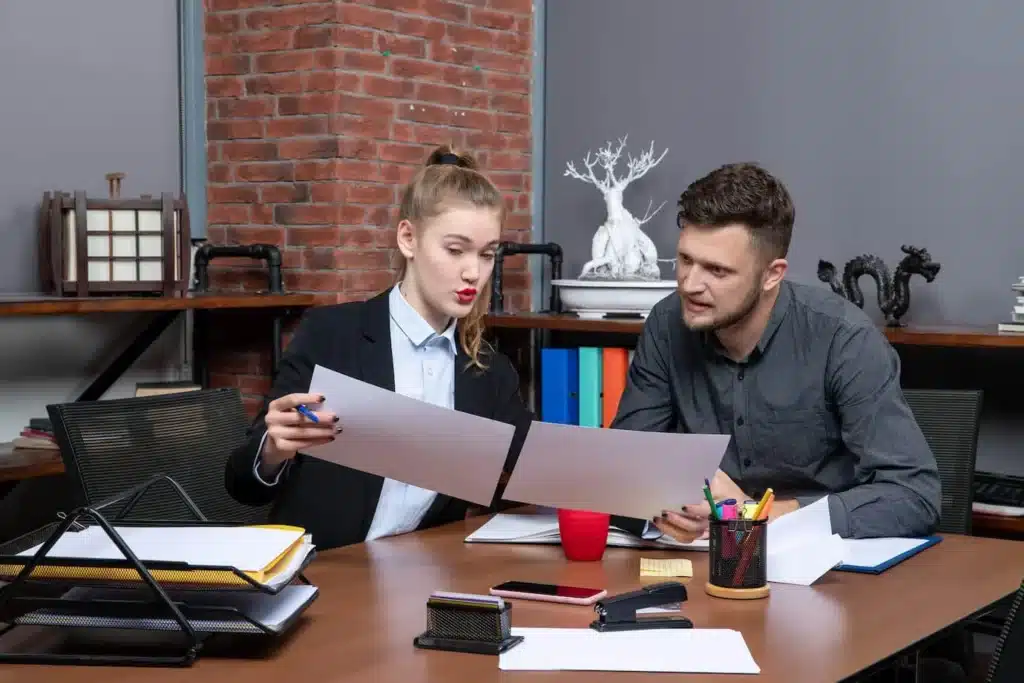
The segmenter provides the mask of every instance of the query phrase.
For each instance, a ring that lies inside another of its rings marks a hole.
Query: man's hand
[[[713,499],[717,502],[729,499],[735,499],[738,506],[742,506],[745,500],[749,500],[750,498],[729,476],[719,469],[716,473],[711,481],[711,491]]]
[[[661,517],[652,520],[653,524],[663,533],[683,543],[689,543],[707,537],[710,507],[706,499],[696,503],[683,505],[681,512],[664,511]],[[731,498],[735,499],[740,507],[748,497],[723,471],[718,470],[711,482],[711,491],[713,499],[717,502]]]
[[[773,501],[768,517],[769,522],[773,521],[783,515],[796,511],[800,506],[798,502],[794,499],[784,500],[779,500],[777,499]]]

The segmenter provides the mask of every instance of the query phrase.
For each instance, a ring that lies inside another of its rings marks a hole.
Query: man
[[[784,185],[756,164],[733,164],[719,168],[688,187],[679,200],[678,290],[653,307],[638,344],[612,428],[636,430],[727,433],[733,436],[711,488],[714,499],[757,500],[769,486],[776,494],[769,517],[778,517],[827,496],[833,531],[844,537],[916,536],[930,533],[939,522],[940,484],[935,459],[901,393],[899,357],[863,311],[825,288],[791,283],[785,279],[795,207]],[[685,543],[705,534],[709,507],[697,491],[682,491],[682,511],[666,511],[644,533],[661,531]]]

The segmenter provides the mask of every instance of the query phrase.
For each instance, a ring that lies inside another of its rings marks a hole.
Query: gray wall
[[[1021,214],[1020,158],[1024,133],[1024,4],[1016,0],[991,0],[978,4],[960,0],[860,1],[789,0],[766,3],[732,0],[701,3],[684,0],[558,0],[547,7],[544,237],[561,243],[566,252],[566,276],[575,277],[588,256],[590,236],[605,216],[597,189],[562,175],[567,160],[580,160],[588,150],[628,132],[634,154],[654,140],[656,149],[670,148],[664,162],[626,191],[626,205],[635,214],[642,214],[649,198],[668,204],[647,227],[663,258],[672,257],[677,236],[674,205],[685,185],[725,162],[757,160],[787,183],[797,205],[797,221],[790,258],[793,279],[814,282],[819,257],[841,265],[858,253],[876,253],[894,268],[903,242],[927,247],[943,269],[932,285],[914,278],[909,324],[993,324],[1008,318],[1013,299],[1009,286],[1023,271],[1024,230],[1014,220]],[[866,277],[862,283],[872,302],[875,292]]]
[[[122,190],[125,195],[180,191],[177,27],[176,0],[3,0],[0,4],[0,234],[0,296],[38,292],[36,210],[44,189],[77,190],[107,196],[105,172],[123,171],[127,174]],[[0,319],[0,442],[14,437],[29,417],[45,415],[45,403],[70,399],[143,322],[134,315],[98,315],[85,317]],[[181,329],[176,325],[107,396],[130,394],[135,382],[164,378],[179,361]]]
[[[578,160],[605,141],[628,133],[634,154],[654,140],[656,150],[670,148],[664,162],[626,191],[626,207],[640,216],[651,199],[668,204],[647,227],[663,259],[672,257],[677,236],[674,204],[687,184],[724,162],[759,161],[788,184],[798,211],[790,262],[792,279],[815,283],[819,257],[841,265],[860,253],[876,253],[894,268],[904,242],[927,247],[943,269],[932,285],[914,278],[908,324],[994,324],[1008,318],[1013,301],[1009,285],[1024,273],[1020,160],[1024,130],[1024,3],[1014,0],[968,3],[961,0],[859,1],[786,0],[782,2],[651,0],[559,0],[547,3],[543,238],[561,243],[566,253],[565,277],[575,277],[589,256],[590,238],[605,216],[598,190],[563,175],[567,160]],[[982,432],[979,466],[1024,472],[1024,458],[1018,455],[1021,431],[989,417]],[[873,284],[863,278],[869,311],[878,317]]]

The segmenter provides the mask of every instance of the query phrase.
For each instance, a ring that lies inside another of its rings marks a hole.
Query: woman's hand
[[[320,422],[315,422],[296,410],[299,405],[321,403],[326,399],[322,395],[297,393],[283,396],[273,401],[269,404],[265,420],[267,427],[267,437],[262,454],[263,465],[274,468],[291,459],[301,450],[333,441],[336,434],[342,430],[338,425],[339,417],[329,412],[314,412]]]

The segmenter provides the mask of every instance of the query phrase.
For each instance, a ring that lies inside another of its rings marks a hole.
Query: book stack
[[[1020,277],[1016,283],[1011,286],[1015,293],[1015,302],[1011,314],[1010,321],[999,323],[998,328],[998,332],[1007,332],[1024,333],[1024,277]]]
[[[32,450],[51,451],[59,454],[59,448],[53,434],[52,424],[48,418],[31,418],[29,423],[11,443],[14,450]]]

